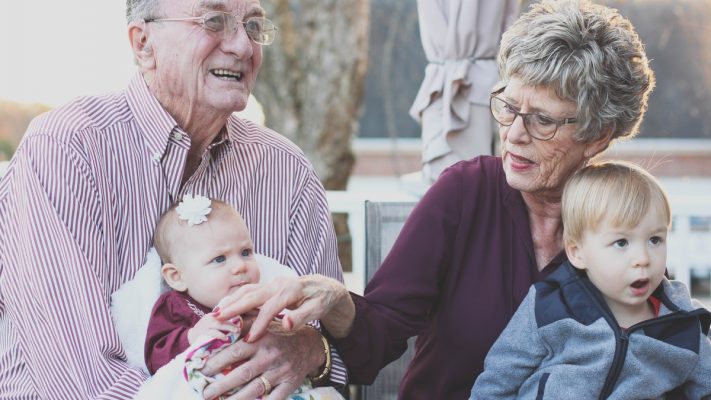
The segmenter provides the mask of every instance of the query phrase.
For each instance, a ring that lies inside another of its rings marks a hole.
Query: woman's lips
[[[508,152],[510,163],[512,168],[518,170],[524,170],[529,168],[535,164],[532,160],[522,157],[510,152]]]

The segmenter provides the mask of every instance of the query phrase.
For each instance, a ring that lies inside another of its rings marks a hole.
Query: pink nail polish
[[[248,332],[244,337],[243,341],[244,339],[244,343],[245,342],[249,343],[249,339],[250,335]]]
[[[292,319],[288,316],[285,317],[285,318],[288,330],[292,330],[294,325]]]

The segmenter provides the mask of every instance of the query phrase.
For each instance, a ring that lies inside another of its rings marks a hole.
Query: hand
[[[322,343],[318,332],[310,326],[288,332],[284,331],[278,323],[272,323],[262,339],[254,343],[239,341],[210,356],[202,370],[207,375],[213,375],[231,365],[239,366],[205,388],[205,399],[214,399],[236,387],[242,388],[226,400],[254,399],[265,394],[265,388],[259,376],[266,378],[273,388],[267,399],[285,399],[295,391],[304,381],[307,375],[316,373],[325,360]]]
[[[206,335],[212,338],[227,339],[227,333],[236,333],[240,332],[242,325],[242,319],[238,317],[227,321],[218,320],[215,313],[207,313],[190,329],[189,329],[187,334],[190,345],[193,345],[196,340],[202,335]]]
[[[345,336],[350,332],[355,314],[355,307],[348,291],[343,284],[333,279],[320,275],[307,275],[294,278],[279,278],[268,284],[242,286],[234,293],[225,297],[218,305],[220,312],[219,319],[224,320],[260,307],[258,315],[245,338],[245,342],[254,342],[262,337],[272,319],[286,309],[290,310],[282,317],[282,327],[287,331],[299,329],[310,321],[319,320],[332,336],[339,338]]]

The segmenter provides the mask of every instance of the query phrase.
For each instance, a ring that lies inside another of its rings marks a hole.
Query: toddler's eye
[[[654,236],[649,239],[650,244],[654,245],[658,245],[662,243],[663,243],[664,239],[662,237],[658,236]]]
[[[244,257],[248,257],[252,254],[252,250],[250,249],[243,249],[241,253],[241,256]]]
[[[215,257],[213,260],[214,263],[222,263],[226,261],[226,257],[223,255],[222,255]]]
[[[617,248],[623,248],[627,246],[628,244],[628,243],[627,239],[619,239],[613,242],[613,246]]]

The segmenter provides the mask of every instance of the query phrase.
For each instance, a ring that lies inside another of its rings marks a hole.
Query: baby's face
[[[614,226],[608,217],[604,218],[595,230],[590,229],[584,232],[582,240],[578,247],[577,256],[571,257],[571,261],[579,268],[586,270],[589,279],[602,293],[608,305],[617,318],[642,314],[648,306],[647,299],[660,284],[666,268],[667,248],[667,221],[661,205],[653,202],[636,227],[628,228]]]
[[[240,215],[230,209],[218,209],[211,212],[206,222],[190,227],[183,226],[177,227],[180,231],[175,233],[176,242],[171,245],[173,262],[179,270],[182,278],[187,287],[187,293],[204,306],[214,308],[223,297],[235,291],[242,285],[259,282],[260,272],[254,256],[253,244],[248,230]]]

